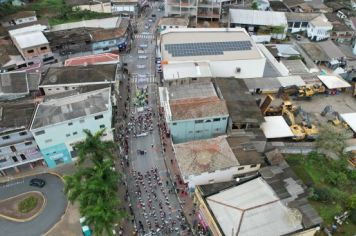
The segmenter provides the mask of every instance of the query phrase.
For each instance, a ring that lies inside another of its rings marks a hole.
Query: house
[[[35,103],[30,97],[26,97],[9,102],[0,102],[0,172],[0,176],[4,176],[19,172],[24,169],[34,168],[36,166],[41,166],[45,165],[44,159],[29,129],[35,109]],[[23,86],[18,85],[18,90],[24,90]]]
[[[288,25],[288,32],[290,33],[294,33],[303,32],[307,31],[308,26],[310,21],[317,17],[321,15],[320,13],[302,13],[290,12],[286,12],[285,14],[287,19]]]
[[[75,90],[80,87],[87,86],[96,85],[100,85],[105,84],[109,86],[116,84],[116,77],[118,68],[116,64],[106,64],[102,65],[93,65],[79,66],[57,67],[52,67],[48,68],[40,85],[39,86],[40,90],[46,95],[49,95],[61,93],[67,91]]]
[[[31,125],[30,129],[47,164],[51,168],[63,163],[70,163],[76,156],[76,152],[73,146],[75,143],[85,140],[85,135],[83,130],[87,129],[94,133],[102,129],[106,129],[104,138],[110,140],[113,138],[111,129],[112,121],[111,88],[105,88],[103,89],[52,100],[41,103],[37,106]]]
[[[312,0],[308,1],[300,0],[283,0],[283,3],[293,12],[306,13],[310,13],[314,12],[325,13],[330,12],[333,10],[332,9],[328,7],[323,3],[325,1],[321,0]]]
[[[187,184],[190,192],[194,192],[195,186],[215,183],[226,182],[248,176],[255,175],[264,161],[263,160],[262,155],[253,149],[245,149],[248,145],[248,138],[231,137],[223,136],[219,136],[214,138],[203,140],[199,140],[176,144],[173,147],[177,164],[184,183]]]
[[[99,28],[110,29],[118,27],[120,23],[121,19],[120,17],[111,17],[107,18],[97,19],[85,20],[55,25],[51,27],[51,31],[57,31],[74,29],[83,28]]]
[[[286,5],[284,2],[280,1],[276,0],[278,1],[269,1],[270,7],[270,8],[272,11],[283,12],[290,12],[290,10]]]
[[[195,63],[205,62],[209,64],[210,70],[213,77],[226,77],[245,78],[262,77],[266,61],[266,59],[254,42],[244,29],[238,28],[229,29],[219,28],[180,28],[176,29],[168,29],[162,32],[160,36],[159,53],[163,71],[167,65],[179,64],[188,62]]]
[[[22,56],[26,61],[37,62],[49,63],[54,61],[54,57],[52,52],[49,46],[49,42],[42,32],[45,28],[44,26],[40,25],[35,25],[27,27],[21,28],[9,31],[10,36],[14,44]]]
[[[92,50],[94,54],[102,53],[107,52],[121,51],[125,51],[129,49],[131,40],[131,34],[129,30],[129,19],[124,18],[120,18],[120,22],[117,28],[109,29],[102,29],[91,32],[92,42]]]
[[[332,13],[326,13],[325,15],[328,19],[328,21],[332,23],[333,26],[330,38],[336,42],[341,43],[351,43],[353,38],[354,38],[355,32],[352,28],[345,24],[344,20],[341,18],[336,15],[338,14]]]
[[[4,73],[0,73],[0,101],[6,101],[13,100],[28,96],[30,93],[38,90],[38,86],[40,81],[41,75],[40,73],[15,72],[6,72]]]
[[[314,41],[319,41],[324,40],[329,38],[332,30],[333,28],[333,26],[324,15],[321,15],[311,20],[308,25],[307,30],[307,37]]]
[[[3,44],[5,45],[0,45],[0,72],[2,72],[11,71],[16,69],[19,67],[25,67],[26,63],[15,46],[10,44]]]
[[[241,9],[229,9],[229,27],[240,27],[244,28],[252,35],[256,35],[257,37],[260,35],[271,35],[272,38],[279,39],[285,39],[287,30],[287,20],[285,14],[282,12],[264,11]]]
[[[187,28],[189,24],[189,19],[188,19],[184,17],[162,17],[161,19],[160,17],[158,24],[157,23],[158,29],[159,33],[160,32],[166,29],[171,28]]]
[[[130,16],[128,17],[133,17],[137,15],[141,4],[140,4],[138,0],[111,0],[111,10],[113,14],[124,17]]]
[[[192,140],[211,138],[218,135],[225,134],[229,116],[225,101],[219,98],[212,83],[210,82],[205,82],[199,83],[195,83],[172,86],[168,88],[164,87],[160,87],[160,105],[164,111],[166,124],[171,135],[174,143],[186,142]]]
[[[111,4],[110,0],[99,0],[101,1],[93,0],[66,0],[65,2],[67,6],[72,6],[73,9],[77,9],[78,8],[81,10],[86,10],[94,12],[103,13],[111,13]]]
[[[118,54],[108,53],[104,53],[102,54],[90,55],[78,57],[76,57],[65,60],[64,65],[65,66],[82,66],[89,65],[108,64],[116,64],[120,63],[120,57]]]
[[[280,164],[269,167],[260,168],[261,177],[254,178],[237,183],[236,181],[198,186],[195,190],[194,200],[197,207],[197,212],[199,223],[204,230],[215,236],[231,235],[237,235],[241,236],[250,235],[263,235],[267,236],[280,235],[285,235],[304,236],[313,235],[319,230],[322,223],[322,219],[308,202],[307,197],[306,187],[303,186],[285,161]]]
[[[36,12],[34,11],[19,11],[19,12],[3,17],[0,20],[0,24],[5,27],[8,27],[16,25],[21,25],[26,23],[33,22],[37,21]]]

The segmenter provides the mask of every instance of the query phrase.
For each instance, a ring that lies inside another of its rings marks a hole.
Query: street
[[[125,196],[128,201],[130,213],[134,216],[133,222],[139,235],[189,235],[189,227],[182,211],[181,206],[176,193],[176,183],[172,182],[164,160],[164,153],[160,136],[160,127],[158,111],[158,80],[155,70],[155,34],[157,21],[162,13],[157,11],[157,3],[156,6],[147,13],[148,17],[144,17],[137,19],[137,33],[131,46],[131,52],[123,57],[124,63],[127,63],[130,85],[128,90],[130,94],[128,102],[129,111],[124,115],[126,122],[125,124],[121,123],[118,129],[119,140],[121,140],[124,159],[121,163],[124,168],[125,180],[128,187],[128,191]],[[155,14],[158,17],[148,20],[151,14]]]

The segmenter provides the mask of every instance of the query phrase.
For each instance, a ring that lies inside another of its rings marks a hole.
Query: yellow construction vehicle
[[[331,105],[329,105],[325,107],[321,113],[321,117],[322,116],[326,118],[328,123],[332,123],[334,126],[338,126],[342,125],[345,129],[348,129],[349,128],[348,124],[344,121],[338,112],[334,110],[333,109]]]
[[[296,124],[294,114],[290,111],[286,109],[285,109],[282,114],[282,115],[286,121],[288,125],[289,125],[291,130],[294,135],[293,140],[297,141],[301,141],[305,139],[306,135],[303,129],[300,125]]]
[[[314,140],[318,137],[319,133],[319,131],[318,129],[310,120],[309,114],[305,112],[300,106],[296,112],[296,115],[299,115],[302,119],[301,126],[306,136],[306,139],[310,140]]]
[[[284,110],[288,110],[292,112],[293,114],[297,109],[297,108],[289,99],[288,101],[288,97],[284,97],[285,100],[278,106],[273,106],[271,105],[274,98],[272,95],[267,95],[267,96],[260,106],[261,110],[262,113],[267,116],[279,115],[283,115],[282,114]]]
[[[311,85],[306,85],[299,88],[298,92],[299,92],[298,96],[301,97],[311,97],[315,95],[316,94],[320,93],[324,93],[326,89],[325,88],[323,85],[315,84]]]

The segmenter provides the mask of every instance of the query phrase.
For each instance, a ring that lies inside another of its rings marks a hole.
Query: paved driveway
[[[63,192],[63,182],[59,177],[49,174],[42,174],[19,179],[4,184],[0,184],[0,200],[2,200],[26,192],[35,190],[40,191],[43,193],[47,200],[46,206],[39,216],[32,220],[27,222],[21,223],[9,221],[2,218],[0,218],[0,228],[1,230],[0,235],[13,236],[38,236],[43,234],[49,230],[55,223],[59,221],[67,206],[67,199]],[[46,182],[46,185],[42,188],[40,188],[29,186],[29,180],[35,177],[43,178]]]

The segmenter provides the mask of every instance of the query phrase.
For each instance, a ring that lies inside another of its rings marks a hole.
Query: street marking
[[[5,188],[13,186],[20,184],[23,184],[24,183],[24,179],[23,179],[20,181],[13,182],[11,183],[1,184],[0,186],[1,188]]]

